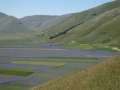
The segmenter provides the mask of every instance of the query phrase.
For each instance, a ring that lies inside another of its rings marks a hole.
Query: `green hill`
[[[17,32],[24,32],[31,31],[29,29],[16,18],[11,16],[7,16],[0,19],[0,32],[6,32],[10,33]]]
[[[35,42],[36,44],[40,44],[41,42],[46,43],[50,42],[63,44],[66,47],[80,47],[81,44],[89,46],[104,46],[120,47],[120,38],[119,34],[120,26],[120,1],[116,0],[116,1],[109,2],[91,9],[81,12],[68,14],[59,16],[39,15],[29,16],[19,19],[16,18],[11,16],[5,15],[7,14],[0,13],[0,46],[2,41],[4,41],[6,45],[8,41],[11,40],[13,40],[9,42],[19,42],[19,40],[21,44],[25,42],[27,42],[27,40],[32,43]],[[27,35],[27,39],[26,37]]]
[[[31,30],[29,29],[18,19],[12,16],[7,15],[3,13],[0,13],[0,32],[6,32],[10,33],[17,32],[27,32]]]
[[[30,29],[26,26],[18,19],[12,16],[7,15],[3,13],[0,13],[0,47],[3,46],[8,45],[6,46],[17,44],[24,44],[26,42],[30,42],[30,38],[31,40],[33,33],[34,35],[33,30]]]
[[[27,16],[23,18],[20,19],[22,23],[29,27],[29,28],[34,29],[40,28],[43,24],[52,20],[58,16],[43,15],[34,15],[32,16]]]
[[[119,71],[120,65],[120,57],[114,57],[116,58],[112,58],[107,60],[106,61],[99,64],[95,66],[93,66],[90,68],[86,69],[86,70],[75,73],[61,77],[55,80],[49,82],[43,85],[38,86],[31,89],[32,90],[120,90],[120,69]]]
[[[120,28],[119,23],[120,25],[120,14],[119,16],[120,12],[120,8],[116,8],[116,9],[111,10],[104,13],[88,21],[82,25],[80,25],[77,27],[76,27],[66,34],[57,38],[55,38],[55,41],[59,41],[63,43],[68,42],[68,44],[72,44],[72,40],[73,41],[76,43],[74,44],[87,43],[93,44],[91,43],[98,44],[105,44],[109,45],[116,46],[120,47],[119,45],[120,41],[120,35],[119,37]]]
[[[120,39],[119,38],[119,28],[120,30],[119,23],[119,12],[120,2],[118,1],[113,1],[94,8],[88,10],[80,13],[76,13],[64,15],[60,16],[52,21],[45,26],[47,27],[43,27],[39,29],[41,31],[42,29],[42,35],[46,37],[49,41],[54,42],[61,43],[67,46],[77,46],[80,44],[85,44],[83,43],[92,44],[103,44],[115,46],[119,46]],[[114,26],[114,30],[113,28]]]

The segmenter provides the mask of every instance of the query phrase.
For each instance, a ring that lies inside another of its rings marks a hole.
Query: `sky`
[[[80,12],[87,9],[98,6],[99,5],[110,1],[112,0],[0,0],[0,12],[6,13],[6,14],[18,17],[19,18],[26,16],[33,15],[61,15],[69,13]]]

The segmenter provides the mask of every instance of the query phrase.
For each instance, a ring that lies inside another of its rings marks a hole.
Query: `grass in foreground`
[[[80,72],[74,73],[70,75],[59,78],[55,80],[49,82],[43,85],[32,88],[31,90],[120,90],[120,69],[119,71],[120,67],[120,57],[114,57],[116,58],[111,58],[111,60],[108,60],[102,63],[92,67]]]

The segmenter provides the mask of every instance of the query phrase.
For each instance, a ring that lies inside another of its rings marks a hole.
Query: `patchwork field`
[[[102,58],[104,58],[108,57],[112,55],[116,55],[118,53],[116,52],[100,50],[87,50],[73,49],[69,49],[43,48],[1,48],[0,51],[0,89],[5,90],[27,90],[32,87],[37,85],[42,84],[57,77],[79,70],[85,69],[85,68],[98,63],[102,61]]]

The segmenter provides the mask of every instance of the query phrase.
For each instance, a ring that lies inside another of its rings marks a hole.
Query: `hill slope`
[[[5,13],[0,12],[0,18],[2,18],[7,16],[9,15],[3,14]]]
[[[119,24],[119,12],[120,2],[118,1],[113,1],[100,6],[94,8],[80,13],[75,13],[61,16],[57,18],[48,24],[45,28],[40,28],[40,30],[42,29],[42,35],[44,34],[45,37],[51,40],[48,41],[50,41],[60,43],[62,43],[68,46],[73,44],[78,45],[81,43],[95,43],[111,45],[115,46],[119,46],[119,41],[120,43],[119,37],[117,33],[118,31],[119,33],[119,28],[120,28],[118,24]],[[113,31],[113,27],[115,27],[114,29]]]
[[[12,16],[9,16],[3,13],[0,13],[0,32],[10,32],[8,33],[13,32],[23,32],[30,31],[20,20]]]
[[[4,17],[0,19],[0,32],[10,32],[8,33],[17,32],[23,32],[30,31],[25,25],[21,23],[18,19],[11,16],[6,16],[8,17]]]
[[[9,46],[9,45],[18,43],[19,44],[24,44],[26,42],[30,41],[31,37],[32,37],[33,31],[26,26],[18,19],[12,16],[9,16],[3,13],[0,13],[0,46],[5,46],[5,45]]]
[[[34,29],[39,28],[40,28],[41,25],[47,22],[52,20],[53,19],[57,17],[57,16],[41,15],[34,15],[32,16],[27,16],[23,18],[20,19],[22,23],[23,23],[30,28]]]
[[[120,69],[119,71],[120,65],[120,57],[115,57],[117,58],[113,58],[110,60],[108,60],[102,63],[85,70],[77,73],[74,73],[74,74],[63,77],[49,82],[48,83],[41,86],[35,87],[32,89],[30,90],[120,90]]]
[[[63,36],[61,36],[57,38],[55,38],[55,41],[59,41],[63,43],[68,42],[68,44],[72,44],[71,41],[73,41],[78,44],[79,43],[88,43],[105,44],[109,45],[116,46],[120,47],[120,35],[119,37],[120,31],[120,25],[119,27],[120,21],[120,8],[115,8],[117,9],[110,10],[88,21],[82,25],[80,25],[77,27],[76,27],[69,32]]]

